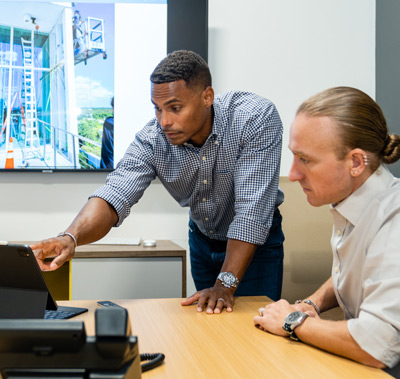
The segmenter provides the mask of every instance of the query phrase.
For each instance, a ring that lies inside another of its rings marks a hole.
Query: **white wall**
[[[234,89],[254,91],[273,100],[278,107],[285,127],[284,148],[281,175],[286,176],[289,170],[291,157],[287,149],[287,133],[297,107],[305,98],[318,91],[331,86],[342,85],[355,86],[375,96],[375,0],[209,0],[209,60],[216,92]],[[0,240],[35,240],[55,235],[68,225],[94,189],[103,183],[105,175],[98,173],[47,173],[0,173]],[[121,237],[138,236],[145,238],[170,239],[187,248],[187,209],[181,209],[168,195],[159,182],[155,182],[150,187],[139,204],[133,208],[133,213],[121,227],[112,231],[112,235]],[[189,273],[188,282],[188,293],[194,292],[194,288]]]
[[[281,175],[288,176],[291,160],[291,155],[288,150],[288,131],[297,108],[301,102],[318,91],[334,86],[343,85],[356,87],[375,97],[375,0],[215,0],[209,0],[209,62],[213,75],[215,92],[237,89],[252,91],[271,99],[277,106],[285,127],[284,146]]]

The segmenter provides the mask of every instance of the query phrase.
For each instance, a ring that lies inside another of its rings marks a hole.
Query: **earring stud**
[[[368,155],[364,155],[362,156],[364,164],[367,166],[370,164],[370,157]]]

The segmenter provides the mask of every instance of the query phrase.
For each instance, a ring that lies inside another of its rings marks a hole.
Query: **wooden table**
[[[180,304],[181,299],[157,299],[113,300],[128,309],[132,328],[132,334],[138,336],[140,353],[164,353],[166,357],[163,365],[143,374],[143,378],[231,378],[253,379],[258,378],[316,378],[320,379],[339,378],[392,378],[387,373],[320,350],[302,343],[293,341],[288,338],[276,336],[257,329],[253,324],[253,319],[259,308],[271,301],[265,297],[237,297],[233,313],[224,312],[218,315],[209,315],[204,312],[197,313],[195,306],[183,307]],[[96,301],[71,301],[58,303],[66,305],[84,306],[89,308],[89,313],[74,318],[73,320],[84,320],[88,335],[94,335],[94,311],[96,307]]]

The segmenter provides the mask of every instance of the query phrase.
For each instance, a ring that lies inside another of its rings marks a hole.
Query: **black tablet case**
[[[30,319],[43,318],[46,309],[51,310],[57,310],[58,307],[52,296],[42,275],[40,268],[30,247],[22,244],[8,244],[0,245],[0,319],[9,318],[7,319],[19,318]],[[62,307],[65,309],[70,307]]]

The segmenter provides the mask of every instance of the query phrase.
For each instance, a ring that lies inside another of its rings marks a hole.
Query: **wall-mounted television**
[[[207,60],[208,16],[208,0],[88,0],[73,2],[58,2],[47,0],[0,0],[0,171],[30,171],[47,172],[70,171],[111,171],[122,157],[135,135],[155,113],[150,100],[150,75],[156,64],[170,52],[177,49],[188,49],[196,51]]]

